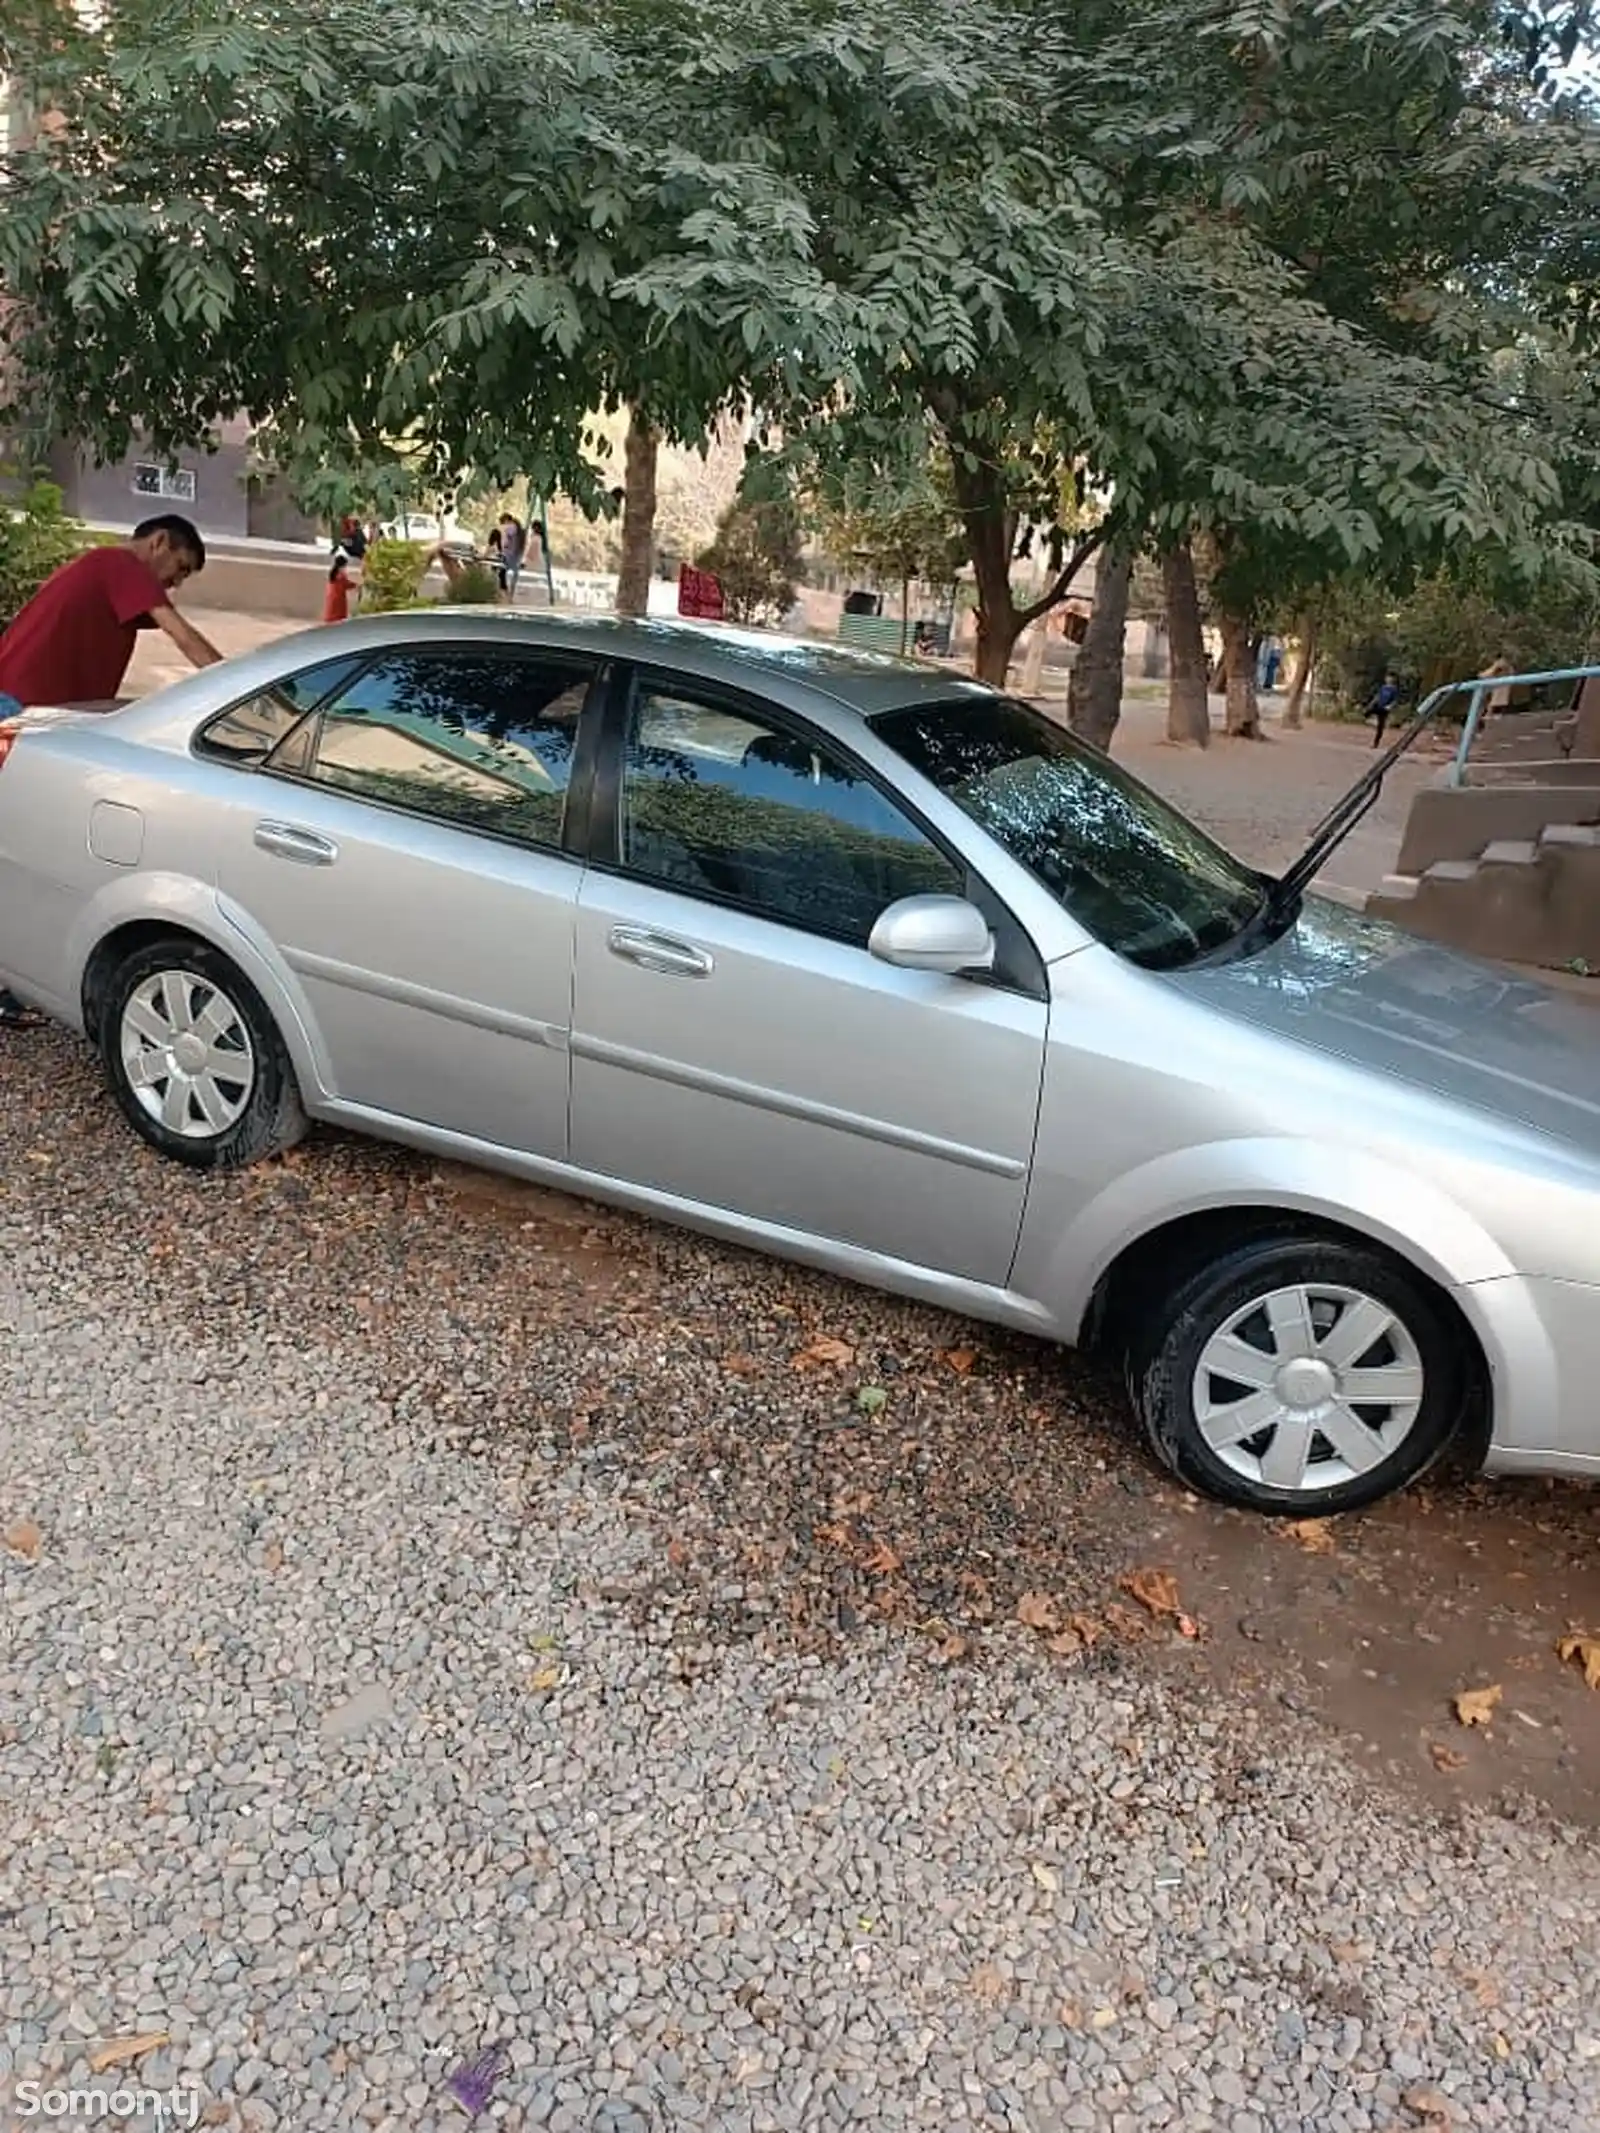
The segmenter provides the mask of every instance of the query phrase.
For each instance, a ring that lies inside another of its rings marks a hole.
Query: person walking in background
[[[1484,709],[1480,724],[1485,727],[1492,719],[1509,710],[1511,702],[1511,692],[1509,688],[1501,687],[1488,692],[1484,700]],[[1478,679],[1495,679],[1510,675],[1516,671],[1513,663],[1502,654],[1486,667]]]
[[[368,535],[358,518],[348,513],[342,519],[335,543],[335,552],[342,552],[358,570],[363,562],[369,545]]]
[[[508,511],[501,516],[498,529],[501,564],[499,583],[510,601],[515,602],[517,586],[526,558],[527,534],[522,522]]]
[[[1382,682],[1370,700],[1364,712],[1364,718],[1374,721],[1375,729],[1373,746],[1375,750],[1382,745],[1388,723],[1400,699],[1400,690],[1397,675],[1391,670],[1385,674]]]
[[[220,661],[223,654],[172,607],[170,593],[204,567],[205,548],[198,530],[183,516],[166,514],[141,521],[128,542],[91,548],[54,573],[18,613],[0,637],[0,720],[38,705],[109,705],[119,694],[141,630],[159,628],[198,669]],[[12,995],[0,988],[0,1027],[30,1026],[36,1019]]]

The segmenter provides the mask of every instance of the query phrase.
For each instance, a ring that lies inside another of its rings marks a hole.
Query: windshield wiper
[[[1402,733],[1317,825],[1301,855],[1272,886],[1280,912],[1304,892],[1327,859],[1371,809],[1393,764],[1406,753],[1450,698],[1473,683],[1450,683],[1427,697]]]

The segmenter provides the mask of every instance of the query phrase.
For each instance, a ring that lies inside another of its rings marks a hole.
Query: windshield
[[[959,806],[1042,884],[1100,942],[1142,967],[1166,970],[1192,961],[1231,940],[1263,908],[1264,880],[1116,764],[1021,702],[995,695],[916,705],[871,718],[871,728],[886,744]]]

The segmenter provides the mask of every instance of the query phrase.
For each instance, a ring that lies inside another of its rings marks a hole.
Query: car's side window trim
[[[407,653],[425,657],[484,650],[481,640],[429,641],[383,647],[334,690],[325,693],[275,747],[266,762],[250,766],[262,773],[310,790],[335,793],[351,802],[521,851],[586,863],[585,845],[592,802],[600,713],[606,699],[612,662],[588,652],[569,652],[559,646],[516,645],[502,648],[508,664],[536,664],[539,660],[588,672],[588,684],[577,722],[572,771],[563,794],[561,830],[555,842],[542,846],[483,824],[451,821],[422,807],[348,791],[320,780],[313,774],[322,725],[333,699],[385,658]],[[309,729],[312,736],[302,766],[288,767],[278,761],[298,735]]]
[[[271,769],[276,759],[334,694],[355,684],[381,654],[374,652],[354,659],[318,661],[280,678],[280,684],[268,683],[243,694],[212,715],[190,735],[190,753],[207,761],[238,770],[260,773]],[[262,758],[248,758],[204,746],[208,735],[244,708],[282,683],[287,683],[323,664],[339,666],[344,670],[313,702],[304,707],[272,748]]]
[[[962,878],[968,896],[985,908],[997,935],[996,969],[972,979],[1043,1001],[1049,993],[1045,962],[1028,930],[976,867],[910,801],[836,736],[820,729],[799,713],[732,685],[640,661],[619,661],[597,720],[597,760],[589,804],[587,857],[597,871],[649,884],[649,877],[629,869],[622,854],[622,803],[630,730],[637,698],[644,689],[672,691],[801,740],[838,760],[917,830]],[[858,940],[762,912],[735,899],[682,890],[704,901],[759,921],[868,952]]]

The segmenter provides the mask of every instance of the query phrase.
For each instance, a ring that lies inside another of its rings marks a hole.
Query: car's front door
[[[1027,989],[890,967],[867,953],[867,935],[883,908],[906,894],[965,893],[966,873],[832,742],[774,710],[660,677],[635,677],[617,778],[615,822],[596,820],[594,858],[579,895],[573,1032],[572,1161],[582,1167],[792,1231],[993,1285],[1006,1281],[1021,1223],[1040,1094],[1047,1007]]]
[[[231,791],[218,860],[218,889],[270,938],[303,987],[337,1098],[387,1117],[440,1127],[496,1145],[560,1159],[566,1152],[573,929],[582,860],[563,843],[580,713],[597,677],[594,661],[479,642],[393,649],[346,676],[259,769],[243,768]],[[203,751],[225,756],[232,735],[252,729],[249,706],[201,738]],[[253,720],[269,731],[282,706],[271,702]]]

